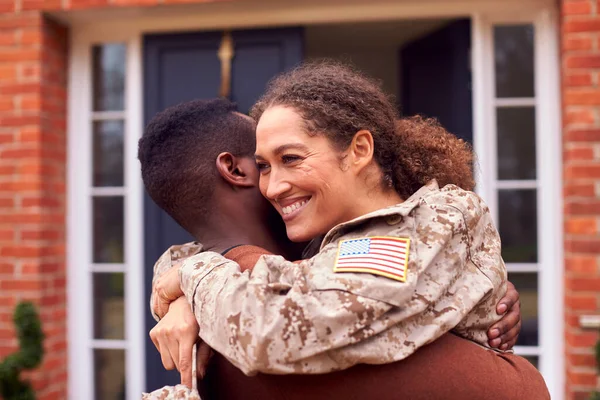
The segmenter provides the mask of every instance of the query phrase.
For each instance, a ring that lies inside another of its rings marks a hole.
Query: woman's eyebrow
[[[297,150],[306,152],[308,151],[308,147],[301,143],[292,143],[288,144],[284,144],[279,146],[275,148],[273,152],[274,156],[277,156],[284,152],[288,150]],[[255,159],[259,160],[264,160],[264,157],[257,153],[255,155]]]

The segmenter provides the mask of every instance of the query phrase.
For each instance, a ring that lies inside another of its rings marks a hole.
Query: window
[[[106,43],[87,43],[74,46],[73,62],[80,63],[71,77],[71,106],[79,111],[71,114],[69,144],[69,247],[69,287],[70,397],[95,400],[139,399],[143,388],[143,315],[141,229],[141,186],[136,155],[137,141],[142,129],[132,116],[131,103],[135,106],[137,97],[129,93],[131,69],[140,63],[131,60],[132,48],[126,40]]]
[[[508,279],[515,285],[521,296],[522,328],[515,350],[539,368],[544,376],[552,394],[558,396],[562,393],[562,252],[560,191],[560,133],[558,79],[558,60],[555,35],[556,25],[550,13],[545,12],[527,19],[524,15],[513,17],[475,18],[473,40],[474,108],[475,121],[474,144],[478,156],[480,171],[478,190],[490,207],[502,240],[502,254],[508,270]]]

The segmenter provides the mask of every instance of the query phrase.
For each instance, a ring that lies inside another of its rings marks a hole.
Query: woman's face
[[[304,130],[304,123],[300,115],[290,107],[276,106],[268,109],[262,114],[257,126],[257,142],[256,159],[260,174],[260,191],[277,210],[285,222],[288,236],[293,241],[306,241],[325,233],[336,225],[355,217],[354,203],[352,194],[358,179],[351,168],[344,168],[344,153],[335,150],[328,139],[322,135],[311,136]]]

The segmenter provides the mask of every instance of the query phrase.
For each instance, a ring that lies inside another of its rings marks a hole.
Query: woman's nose
[[[266,197],[270,200],[276,200],[286,193],[291,187],[289,181],[280,173],[276,172],[272,170],[267,184]]]

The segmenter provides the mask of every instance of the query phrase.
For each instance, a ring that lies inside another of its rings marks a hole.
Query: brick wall
[[[38,304],[46,337],[45,346],[47,352],[41,368],[31,375],[40,400],[66,398],[67,355],[66,334],[65,212],[66,124],[67,30],[36,12],[23,12],[16,15],[6,14],[0,15],[0,359],[15,349],[14,329],[11,319],[15,303],[25,298]]]
[[[565,261],[565,290],[567,399],[587,399],[590,391],[598,385],[592,349],[598,337],[598,333],[582,330],[579,326],[578,317],[582,314],[598,313],[600,309],[600,110],[600,14],[600,0],[563,0],[561,5],[563,104],[564,181]]]

